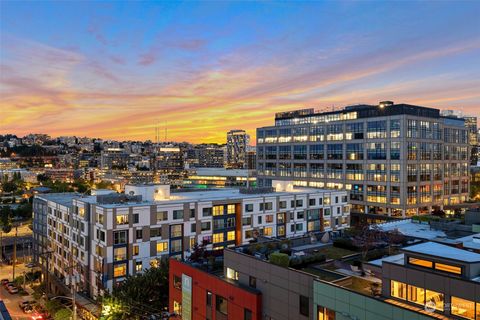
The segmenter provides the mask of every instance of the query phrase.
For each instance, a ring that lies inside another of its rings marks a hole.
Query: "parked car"
[[[12,282],[8,282],[4,284],[4,286],[8,291],[8,287],[13,286],[14,286],[14,283]]]
[[[28,268],[32,268],[35,267],[35,263],[31,262],[29,264],[28,262],[25,266]]]
[[[13,286],[9,286],[7,289],[7,291],[11,294],[15,294],[19,292],[18,288],[16,286],[12,285]]]
[[[19,306],[22,310],[28,306],[29,306],[33,309],[34,304],[35,306],[35,301],[20,301],[18,305],[19,305]]]
[[[2,279],[1,278],[0,283],[5,286],[6,284],[10,282],[8,279]]]

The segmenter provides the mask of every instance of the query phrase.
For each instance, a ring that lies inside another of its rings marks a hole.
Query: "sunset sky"
[[[226,130],[245,129],[253,136],[255,128],[273,124],[274,112],[310,107],[324,109],[358,103],[375,103],[384,100],[455,110],[480,117],[480,2],[443,1],[405,2],[227,2],[69,2],[65,1],[33,2],[2,1],[0,11],[0,133],[47,133],[53,136],[72,135],[131,140],[154,139],[156,123],[163,129],[167,122],[169,140],[196,142],[226,142]]]

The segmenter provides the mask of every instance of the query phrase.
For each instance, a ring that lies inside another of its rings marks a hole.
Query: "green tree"
[[[128,277],[117,287],[112,291],[112,297],[116,303],[120,304],[125,311],[123,317],[118,319],[135,319],[142,316],[147,316],[160,313],[168,307],[168,261],[160,259],[158,267],[153,267],[144,271],[143,273]]]
[[[54,320],[70,320],[72,316],[72,312],[70,309],[64,308],[57,311],[54,316]]]

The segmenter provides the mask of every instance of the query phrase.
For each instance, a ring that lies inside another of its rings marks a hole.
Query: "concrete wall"
[[[239,273],[239,283],[248,286],[249,284],[249,276],[256,277],[256,288],[262,292],[263,319],[288,320],[301,320],[314,319],[313,304],[313,276],[293,269],[281,267],[242,253],[238,253],[230,249],[224,250],[224,267],[233,269]],[[309,298],[309,317],[304,316],[299,314],[299,308],[300,294]]]

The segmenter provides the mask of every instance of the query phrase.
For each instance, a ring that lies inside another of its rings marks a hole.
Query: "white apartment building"
[[[36,201],[47,202],[47,218],[48,250],[52,252],[49,265],[50,273],[67,284],[71,269],[79,277],[78,290],[87,291],[94,298],[113,288],[115,284],[124,280],[127,275],[132,275],[150,267],[158,265],[159,259],[174,256],[181,258],[187,257],[195,243],[205,245],[207,250],[215,250],[248,243],[261,236],[287,238],[311,233],[341,230],[349,226],[350,209],[348,204],[346,191],[295,187],[288,181],[274,181],[272,188],[249,189],[225,189],[210,191],[171,192],[168,185],[127,185],[124,194],[102,192],[89,196],[67,194],[69,205],[59,199],[59,194],[38,195]]]

